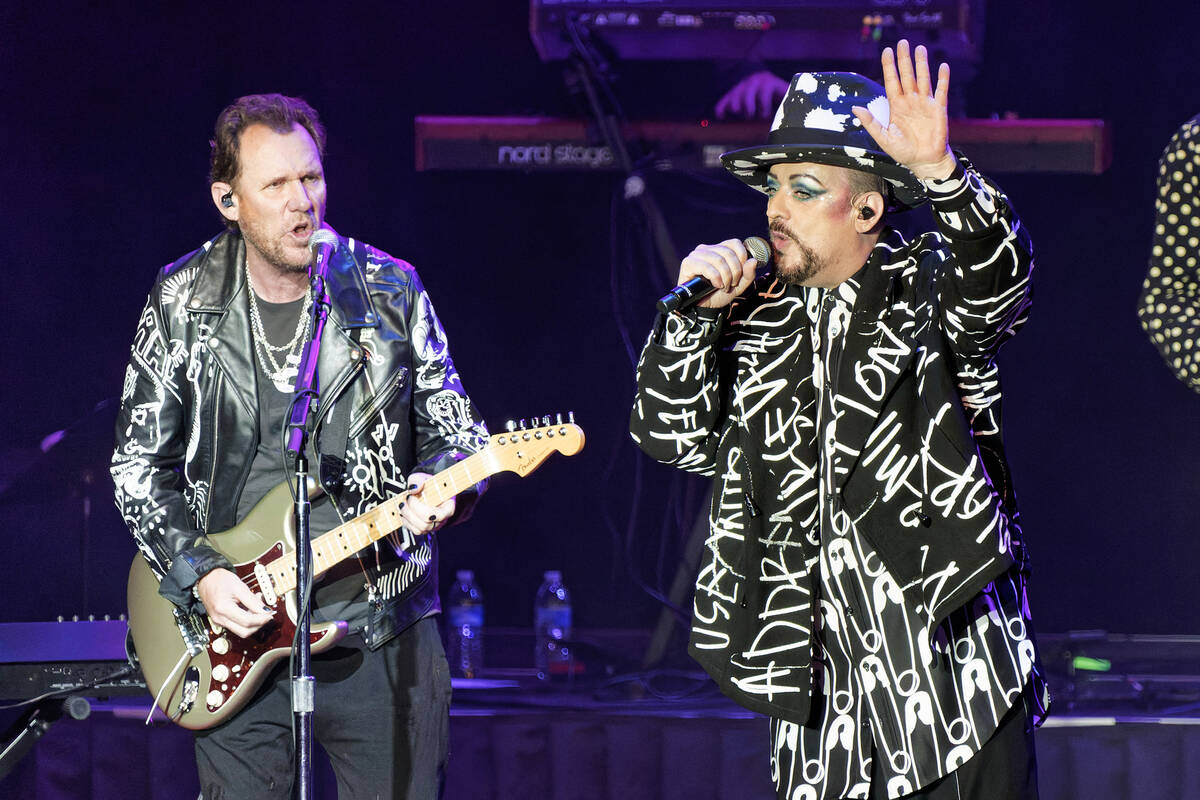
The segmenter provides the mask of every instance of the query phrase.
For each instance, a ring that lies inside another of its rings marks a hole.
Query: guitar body
[[[213,631],[206,616],[185,614],[158,593],[159,581],[139,554],[131,566],[128,585],[129,627],[148,689],[157,698],[156,705],[173,721],[189,729],[206,729],[222,723],[248,702],[278,661],[288,658],[296,628],[297,610],[294,590],[274,600],[274,619],[246,640],[226,630]],[[208,537],[215,547],[235,564],[233,572],[254,589],[257,583],[254,567],[295,551],[292,496],[286,483],[269,492],[238,527]],[[342,622],[312,624],[310,634],[311,652],[318,653],[330,649],[346,635],[347,625]]]
[[[131,566],[128,585],[129,627],[145,681],[159,708],[173,721],[189,729],[206,729],[226,721],[248,702],[277,662],[289,656],[297,620],[295,546],[292,497],[286,483],[269,492],[238,527],[208,536],[214,547],[234,564],[233,572],[253,591],[260,592],[266,605],[274,611],[273,620],[245,640],[223,629],[213,630],[206,615],[186,614],[158,593],[159,581],[140,554]],[[501,471],[527,476],[554,452],[572,456],[584,447],[584,433],[573,421],[551,424],[547,416],[542,427],[514,430],[489,437],[489,445],[427,479],[416,493],[434,507]],[[389,498],[363,514],[312,540],[313,572],[318,575],[384,537],[402,529],[401,509],[410,491]],[[346,622],[312,624],[310,632],[311,651],[317,654],[332,647],[346,635]]]

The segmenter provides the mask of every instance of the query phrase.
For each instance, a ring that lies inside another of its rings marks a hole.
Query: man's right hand
[[[248,637],[272,619],[274,614],[264,605],[260,595],[253,592],[233,572],[219,567],[207,573],[197,583],[197,593],[207,612],[211,623],[224,627],[239,637]]]
[[[698,306],[709,308],[722,308],[727,306],[753,282],[758,262],[748,254],[742,242],[737,239],[729,239],[715,245],[699,245],[682,262],[677,283],[682,284],[696,276],[702,276],[714,286],[715,290],[698,302]]]

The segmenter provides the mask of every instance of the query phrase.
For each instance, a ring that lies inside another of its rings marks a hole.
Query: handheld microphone
[[[657,301],[657,310],[664,314],[690,307],[714,291],[715,287],[703,276],[695,276],[674,288]],[[743,245],[752,257],[761,265],[769,262],[770,252],[767,242],[763,238],[751,236],[743,240]]]

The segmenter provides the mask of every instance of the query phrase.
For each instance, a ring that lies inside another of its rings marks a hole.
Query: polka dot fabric
[[[1200,254],[1200,114],[1183,125],[1172,138],[1160,159],[1157,186],[1155,231],[1149,267],[1138,309],[1138,315],[1142,325],[1152,342],[1178,377],[1194,390],[1200,393],[1200,324],[1200,270],[1196,267]]]

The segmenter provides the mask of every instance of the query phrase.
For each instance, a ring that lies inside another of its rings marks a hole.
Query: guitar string
[[[343,528],[347,528],[346,536],[355,537],[357,533],[351,526],[353,522],[361,522],[363,517],[370,516],[376,518],[366,523],[368,527],[373,526],[379,526],[382,521],[379,517],[384,517],[387,510],[387,516],[397,516],[398,512],[394,508],[390,510],[386,509],[387,504],[396,502],[395,496],[384,503],[367,512],[357,519],[336,527],[334,531]],[[448,470],[434,477],[440,478],[444,488],[450,489],[449,495],[453,496],[459,493],[459,483],[454,475],[444,475]],[[385,536],[395,549],[403,549],[403,542],[399,531],[405,526],[401,525],[387,532]],[[374,589],[368,571],[363,563],[360,549],[353,554],[358,561],[368,590]],[[478,482],[469,480],[475,476],[463,461],[451,468],[464,467],[468,486]],[[258,587],[257,578],[253,578],[249,585],[254,588]],[[370,538],[370,534],[366,534],[368,539],[364,546],[378,540]],[[326,535],[318,538],[317,543],[333,532],[329,531]],[[367,379],[369,384],[370,378],[368,373]],[[375,557],[378,563],[378,552]],[[335,549],[334,558],[336,558],[336,544]],[[406,492],[401,495],[410,494]]]
[[[184,665],[189,660],[189,655],[186,650],[171,672],[156,696],[144,724],[149,725],[163,693],[170,684],[173,677]],[[262,589],[256,572],[251,572],[243,582],[252,592]],[[386,535],[396,548],[401,548],[401,543],[399,533],[400,527],[389,531]],[[373,593],[374,587],[360,555],[356,552],[356,556],[361,568],[368,588]],[[449,476],[443,482],[449,481],[457,489],[457,482]],[[382,520],[376,519],[371,523],[378,526]],[[388,514],[394,516],[397,512],[393,509]],[[381,513],[376,513],[374,517],[380,517]],[[375,558],[378,562],[378,551]],[[471,477],[469,470],[467,476]]]
[[[391,530],[385,535],[389,542],[397,549],[402,549],[403,543],[399,533],[403,526],[402,525],[397,528]],[[359,563],[366,584],[369,591],[373,591],[374,587],[371,581],[369,573],[362,561],[361,550],[354,554]],[[242,581],[246,586],[253,591],[260,591],[261,587],[256,573],[252,572]],[[447,476],[442,479],[443,484],[452,489],[457,489],[458,483],[453,476]],[[384,506],[382,505],[371,510],[368,514],[379,517]],[[467,469],[467,479],[473,477],[469,469]],[[388,513],[395,516],[397,512],[393,509]],[[373,524],[378,525],[381,520],[373,520]],[[377,551],[376,556],[377,563],[379,555]],[[458,492],[451,492],[452,496]],[[277,559],[269,563],[274,563]],[[395,499],[391,498],[389,502]]]
[[[158,707],[163,694],[171,684],[174,677],[190,659],[191,655],[186,649],[169,674],[156,695],[144,722],[147,727],[151,724],[154,712]],[[256,572],[250,572],[242,582],[252,591],[259,591],[261,586]],[[401,546],[400,538],[398,534],[398,529],[393,529],[386,535],[396,548]],[[374,590],[369,574],[362,562],[361,555],[358,560],[369,589]]]

